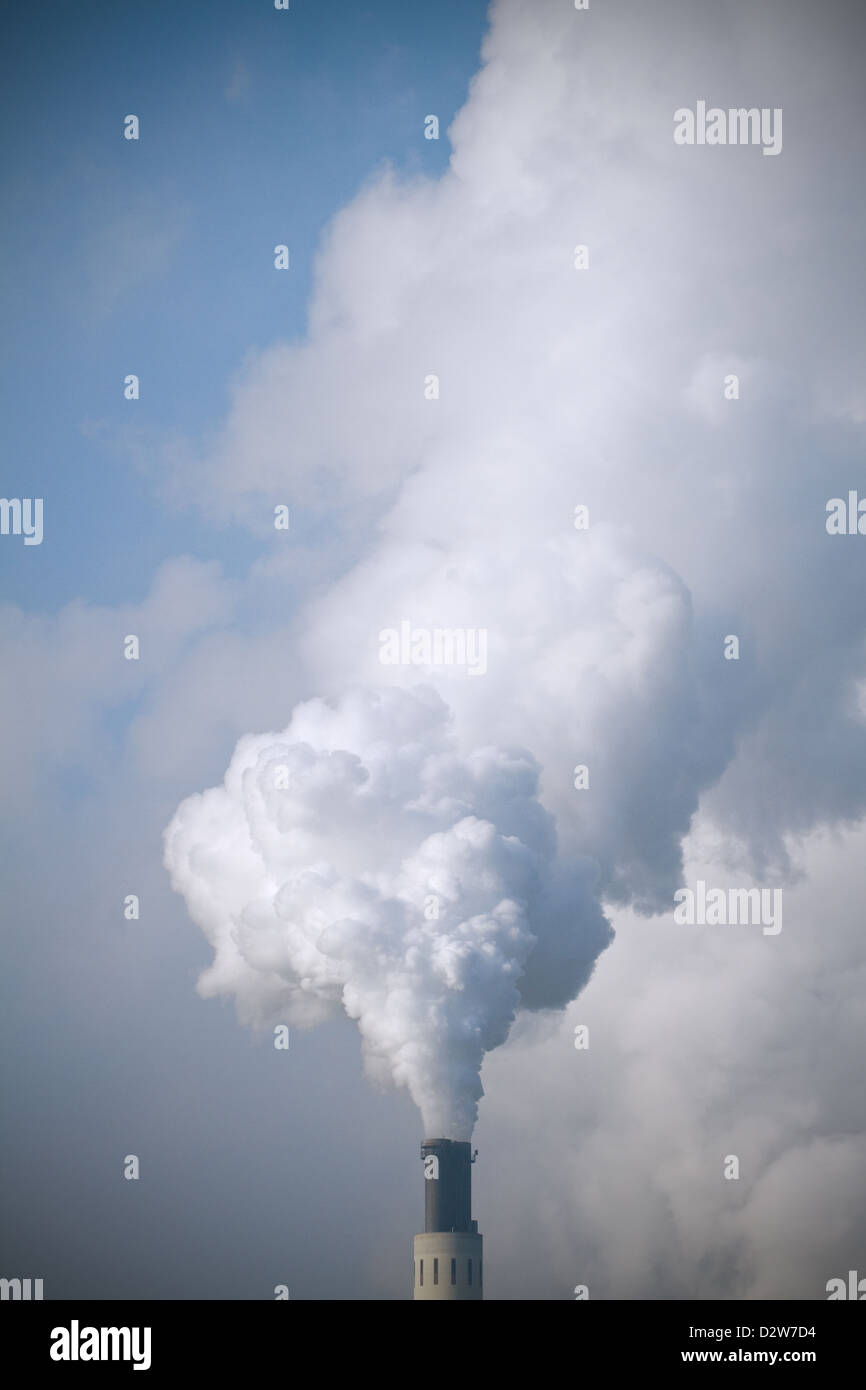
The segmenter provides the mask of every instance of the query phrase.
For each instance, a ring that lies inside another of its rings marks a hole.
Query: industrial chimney
[[[425,1232],[414,1237],[414,1300],[480,1300],[482,1296],[482,1237],[477,1230],[477,1222],[471,1219],[471,1166],[475,1159],[468,1142],[437,1138],[425,1140],[421,1147],[425,1184]]]

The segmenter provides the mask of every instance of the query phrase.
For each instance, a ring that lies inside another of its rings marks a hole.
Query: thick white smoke
[[[272,753],[277,739],[242,740],[224,790],[184,804],[168,840],[173,878],[218,949],[204,989],[236,994],[245,1018],[286,1010],[311,1021],[341,1002],[359,1021],[371,1066],[409,1084],[430,1128],[465,1133],[475,1111],[481,1055],[504,1037],[516,1007],[561,1006],[576,995],[607,935],[597,898],[648,913],[670,910],[682,873],[682,842],[701,803],[748,872],[785,872],[790,838],[816,824],[857,819],[866,809],[862,586],[857,542],[830,540],[824,526],[826,497],[846,494],[861,466],[862,345],[845,326],[861,253],[837,232],[851,195],[844,161],[826,159],[838,138],[831,104],[800,95],[807,65],[816,93],[834,89],[827,22],[804,3],[741,7],[742,37],[731,41],[729,9],[708,16],[693,45],[678,42],[692,17],[680,0],[650,9],[634,0],[582,13],[557,0],[495,0],[481,69],[449,133],[454,155],[442,178],[402,180],[385,170],[336,217],[320,251],[307,337],[249,358],[223,429],[190,487],[218,511],[270,526],[275,496],[295,505],[291,546],[263,563],[296,597],[286,643],[300,694],[413,686],[422,675],[445,701],[453,721],[363,697],[297,712],[285,738],[314,752]],[[673,111],[707,93],[786,107],[784,154],[767,160],[755,149],[686,149],[673,142]],[[487,633],[487,673],[380,665],[378,633],[401,624]],[[436,846],[444,877],[465,868],[439,923],[422,918]],[[787,69],[779,43],[794,10],[810,64]],[[259,758],[291,765],[296,791],[264,793]],[[486,977],[461,954],[471,921],[497,964]],[[509,755],[478,752],[488,744],[525,749],[519,777]],[[815,306],[832,326],[814,351]],[[726,634],[739,635],[741,659],[723,659]],[[456,952],[468,977],[444,988]],[[574,765],[589,766],[590,789],[575,789]],[[575,506],[589,508],[589,530],[574,528]],[[740,381],[736,400],[722,392],[730,372]],[[458,830],[472,816],[480,841]]]
[[[521,1000],[520,984],[537,943],[545,972],[555,960],[568,995],[583,983],[611,933],[591,894],[592,866],[575,866],[565,879],[556,864],[552,820],[536,799],[538,767],[528,753],[486,746],[459,756],[444,703],[432,690],[354,691],[333,707],[318,699],[297,707],[284,733],[244,737],[236,748],[223,785],[184,801],[166,834],[166,860],[174,883],[216,950],[215,961],[199,984],[203,995],[235,993],[242,1020],[312,1025],[341,1007],[359,1024],[369,1074],[407,1087],[422,1112],[426,1133],[466,1139],[476,1119],[483,1055],[504,1041]]]

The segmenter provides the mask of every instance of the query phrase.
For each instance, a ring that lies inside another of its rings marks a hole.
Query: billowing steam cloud
[[[827,537],[825,500],[846,494],[862,471],[862,344],[846,328],[861,252],[837,233],[851,195],[845,161],[825,158],[838,138],[830,104],[810,97],[778,160],[749,149],[686,149],[673,142],[673,113],[703,88],[726,102],[756,89],[755,54],[774,55],[795,7],[811,62],[830,64],[827,21],[792,0],[748,8],[748,44],[731,45],[727,10],[707,20],[699,51],[669,39],[683,30],[683,5],[615,4],[584,15],[558,0],[495,0],[481,69],[449,133],[454,153],[443,177],[402,180],[385,169],[336,217],[320,250],[306,338],[248,357],[225,425],[189,486],[219,513],[270,527],[274,497],[290,496],[299,520],[289,548],[264,564],[294,595],[286,636],[298,697],[362,688],[389,692],[300,707],[284,736],[241,741],[224,788],[183,804],[168,837],[170,870],[218,954],[202,988],[236,995],[243,1017],[313,1020],[342,1005],[360,1023],[370,1068],[408,1084],[430,1127],[465,1134],[474,1115],[482,1053],[503,1040],[516,1007],[562,1006],[578,992],[608,935],[597,900],[655,914],[671,909],[682,872],[682,843],[700,806],[743,873],[785,873],[792,836],[866,812],[862,560],[856,544]],[[487,633],[486,674],[380,665],[378,634],[402,623]],[[781,79],[772,61],[761,79],[769,108],[798,100],[801,68]],[[832,325],[817,354],[800,293],[807,261],[811,302]],[[835,246],[829,260],[778,228],[801,228],[806,187],[815,244]],[[421,678],[439,694],[444,706],[411,691]],[[268,780],[280,762],[290,769],[285,791]],[[574,765],[588,765],[590,788],[575,788]],[[727,634],[738,635],[739,659],[722,657]],[[427,896],[440,896],[439,920],[423,916]]]
[[[216,959],[199,984],[204,995],[234,992],[243,1021],[314,1024],[341,1007],[359,1023],[369,1074],[407,1086],[423,1117],[426,1133],[468,1138],[476,1118],[483,1054],[504,1041],[521,999],[521,981],[529,985],[529,1002],[545,1002],[542,976],[558,983],[548,1002],[561,1002],[583,984],[611,932],[591,894],[592,866],[578,864],[567,875],[556,865],[553,823],[536,798],[538,767],[528,753],[486,746],[459,756],[444,701],[424,687],[414,690],[355,691],[333,708],[318,699],[297,707],[284,734],[246,737],[237,746],[223,785],[183,802],[166,834],[166,860],[174,883],[215,948]]]

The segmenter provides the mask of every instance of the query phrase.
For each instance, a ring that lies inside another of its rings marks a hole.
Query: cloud
[[[836,5],[832,23],[807,5],[768,5],[759,17],[713,17],[683,45],[669,43],[685,12],[674,2],[653,12],[631,3],[588,16],[559,5],[494,4],[482,67],[451,129],[452,165],[439,181],[380,174],[335,218],[321,247],[306,340],[277,346],[246,364],[221,434],[200,456],[195,486],[210,508],[262,525],[276,494],[299,508],[294,543],[302,554],[312,534],[344,577],[298,619],[308,692],[338,693],[348,681],[375,677],[376,632],[402,619],[488,628],[492,650],[491,679],[474,690],[442,688],[468,738],[488,721],[539,757],[544,796],[565,835],[601,861],[606,892],[649,909],[669,896],[680,869],[678,845],[704,793],[730,768],[714,799],[714,811],[761,871],[788,868],[784,836],[822,821],[854,821],[866,807],[866,731],[850,691],[863,673],[864,616],[856,547],[826,536],[824,501],[855,484],[862,441],[847,416],[852,377],[866,365],[844,304],[860,277],[856,239],[836,236],[852,206],[843,162],[826,159],[855,129],[802,97],[827,83],[856,19]],[[673,145],[672,112],[699,88],[727,101],[763,82],[768,106],[787,102],[784,154],[768,161],[749,148],[689,149]],[[787,778],[808,706],[819,702],[833,717],[815,726],[801,778]],[[595,765],[592,798],[566,795],[571,759]],[[843,67],[838,99],[859,110],[863,97]],[[591,531],[576,534],[571,521],[578,502],[590,507]],[[729,632],[742,639],[738,665],[721,657]],[[813,308],[832,327],[815,354]],[[575,244],[589,246],[589,270],[573,269]],[[724,399],[725,377],[740,376],[739,400]],[[439,377],[439,399],[425,397],[429,374]],[[814,252],[834,239],[833,263]],[[810,52],[809,78],[793,54]]]
[[[857,128],[815,101],[862,22],[834,4],[831,22],[805,3],[713,14],[689,44],[670,42],[686,21],[683,5],[606,7],[589,17],[560,4],[499,0],[468,101],[451,126],[451,167],[438,181],[381,171],[334,220],[321,246],[306,338],[262,352],[239,373],[224,428],[199,451],[195,485],[213,514],[241,515],[256,530],[277,496],[299,507],[298,544],[328,534],[332,582],[309,587],[294,627],[299,679],[308,694],[339,702],[354,686],[412,688],[421,674],[451,710],[455,756],[470,762],[485,745],[523,749],[539,768],[538,802],[553,823],[561,860],[588,864],[600,903],[663,914],[683,876],[682,845],[702,808],[702,829],[721,838],[729,871],[792,878],[801,838],[817,827],[853,825],[866,811],[866,733],[860,705],[866,624],[857,547],[826,535],[825,500],[855,485],[862,442],[850,404],[864,349],[851,329],[846,300],[861,281],[857,239],[835,234],[856,207],[843,153]],[[772,161],[748,147],[684,148],[673,144],[673,111],[703,95],[736,105],[748,90],[759,105],[785,106],[785,151]],[[378,634],[402,623],[486,632],[489,671],[475,681],[455,667],[382,667]],[[549,1004],[562,941],[525,957],[524,1000]],[[862,91],[843,67],[838,99],[848,113],[862,110]],[[564,976],[555,1003],[565,1004],[576,981]],[[588,507],[589,529],[574,527],[576,506]],[[575,246],[588,247],[589,268],[575,268]],[[589,788],[575,787],[575,766],[588,767]],[[739,638],[739,660],[723,656],[730,635]],[[724,395],[729,374],[739,376],[738,396]]]
[[[612,914],[617,936],[585,992],[564,1018],[522,1022],[506,1052],[490,1054],[483,1075],[488,1096],[479,1130],[479,1186],[487,1213],[509,1210],[515,1223],[497,1234],[497,1298],[526,1297],[520,1259],[535,1251],[532,1297],[566,1299],[577,1282],[589,1283],[591,1298],[824,1299],[827,1280],[861,1266],[865,1221],[863,1083],[851,1067],[864,1048],[862,902],[864,831],[837,838],[816,832],[803,847],[804,879],[785,890],[785,929],[773,939],[756,928],[677,927],[670,915],[648,921],[623,911]],[[725,865],[699,852],[699,836],[686,843],[688,879],[725,882]],[[589,1049],[575,1050],[573,1030],[578,1023],[589,1028]],[[728,1154],[739,1157],[738,1179],[723,1176]]]
[[[111,609],[73,601],[54,614],[27,614],[15,604],[0,604],[0,639],[16,657],[4,665],[0,690],[3,719],[17,735],[4,741],[0,769],[0,803],[16,818],[36,808],[48,785],[56,789],[73,777],[88,783],[111,777],[116,768],[117,751],[110,720],[119,712],[148,703],[186,660],[201,635],[226,623],[233,603],[232,588],[220,576],[216,565],[181,556],[163,564],[155,574],[149,594],[139,603]],[[138,637],[140,657],[132,661],[124,656],[126,637]],[[177,750],[168,752],[164,729],[159,746],[176,766]],[[42,756],[34,763],[33,749],[38,746]]]
[[[369,1074],[409,1087],[429,1134],[468,1139],[476,1119],[483,1054],[504,1041],[521,1001],[521,979],[528,967],[536,1002],[558,1002],[584,984],[610,932],[592,896],[592,865],[557,865],[552,825],[535,798],[537,767],[523,752],[487,747],[461,759],[448,732],[448,709],[433,691],[355,692],[334,708],[316,700],[297,707],[285,733],[248,737],[239,742],[222,786],[185,800],[166,833],[166,861],[174,885],[215,948],[215,961],[199,982],[203,995],[233,994],[244,1022],[319,1023],[340,1007],[359,1024]],[[543,960],[533,972],[531,955],[539,943]]]

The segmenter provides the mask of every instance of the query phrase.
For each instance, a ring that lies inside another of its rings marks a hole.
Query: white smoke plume
[[[566,879],[556,866],[553,823],[536,798],[538,766],[526,752],[487,747],[459,756],[444,702],[431,689],[351,692],[335,708],[318,699],[297,707],[284,733],[244,737],[236,748],[223,785],[183,802],[166,834],[166,859],[174,885],[215,948],[215,960],[199,985],[203,995],[234,993],[242,1020],[260,1025],[274,1019],[309,1026],[342,1007],[359,1025],[369,1075],[408,1087],[430,1134],[467,1139],[476,1119],[483,1054],[504,1041],[521,1001],[521,979],[532,985],[531,956],[538,943],[545,970],[556,956],[560,984],[570,994],[583,984],[611,933],[591,893],[593,867],[576,865]]]
[[[319,254],[307,336],[248,357],[224,425],[188,486],[217,513],[269,526],[273,499],[289,494],[298,517],[290,548],[262,563],[292,591],[291,672],[301,696],[431,684],[449,709],[370,695],[301,707],[284,736],[241,741],[224,789],[184,804],[168,837],[173,879],[218,950],[204,990],[234,994],[250,1020],[284,1009],[309,1022],[342,1004],[359,1022],[371,1068],[409,1085],[431,1129],[466,1134],[474,1114],[482,1053],[503,1040],[516,1007],[559,1007],[577,994],[607,936],[598,902],[632,905],[641,914],[669,911],[682,874],[682,843],[700,806],[747,872],[785,874],[792,840],[814,825],[856,821],[866,810],[862,579],[857,542],[830,541],[824,526],[826,497],[845,494],[861,470],[863,351],[847,309],[860,275],[860,246],[838,236],[839,213],[852,199],[830,103],[805,98],[776,38],[794,24],[817,92],[836,89],[827,18],[805,2],[734,6],[749,41],[730,42],[728,8],[708,16],[695,47],[678,42],[690,10],[674,0],[652,8],[633,0],[580,13],[558,0],[495,0],[479,73],[449,132],[454,154],[441,179],[378,174],[334,220]],[[753,149],[687,150],[673,143],[673,112],[699,92],[757,91],[786,109],[785,154],[769,160]],[[419,626],[487,632],[487,674],[381,666],[377,635],[407,618]],[[265,791],[263,767],[282,758],[293,770],[295,791]],[[435,866],[441,870],[443,916],[428,923],[422,907]],[[805,187],[815,243],[835,251],[816,258],[802,232]],[[816,354],[812,321],[817,304],[832,325]],[[722,659],[726,634],[740,634],[741,660]],[[575,789],[574,765],[589,766],[590,790]],[[729,372],[743,387],[735,402],[722,393]],[[574,528],[575,506],[588,507],[590,529]],[[590,248],[589,268],[577,268],[576,247]],[[811,311],[800,297],[806,262]]]

